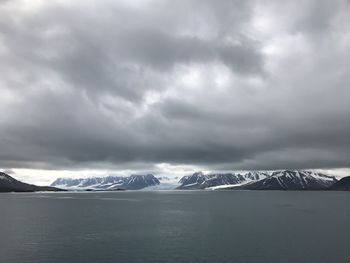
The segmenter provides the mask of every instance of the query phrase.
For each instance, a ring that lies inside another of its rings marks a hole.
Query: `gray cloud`
[[[350,166],[350,128],[349,86],[350,9],[347,1],[323,2],[316,1],[288,2],[282,5],[278,0],[262,6],[260,1],[160,1],[154,0],[136,5],[129,1],[78,1],[73,4],[52,1],[34,4],[21,5],[19,1],[5,1],[0,3],[0,93],[2,100],[0,107],[0,168],[15,168],[73,169],[105,167],[118,169],[128,167],[152,167],[159,163],[200,165],[212,169],[338,168]]]

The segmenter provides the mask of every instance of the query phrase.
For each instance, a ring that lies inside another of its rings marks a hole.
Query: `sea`
[[[49,193],[14,193],[0,194],[0,263],[135,263],[180,262],[277,263],[350,263],[350,192],[306,191],[185,191],[175,190],[168,191],[77,192]]]

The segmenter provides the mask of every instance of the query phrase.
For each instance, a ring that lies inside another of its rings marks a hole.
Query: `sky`
[[[61,176],[79,177],[114,174],[146,173],[184,175],[200,170],[207,171],[301,169],[321,170],[342,176],[350,173],[350,0],[302,0],[298,1],[218,0],[74,0],[0,0],[0,169],[28,182],[46,184]]]

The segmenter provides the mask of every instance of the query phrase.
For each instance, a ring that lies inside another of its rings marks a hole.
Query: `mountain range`
[[[109,191],[120,190],[171,190],[175,189],[186,190],[197,190],[201,189],[222,190],[320,190],[350,190],[350,176],[338,180],[334,177],[323,174],[310,171],[296,170],[281,170],[283,171],[266,172],[252,171],[245,173],[221,173],[205,174],[201,172],[197,172],[191,175],[183,176],[180,180],[176,177],[172,178],[163,176],[158,178],[151,174],[141,175],[133,175],[126,177],[118,176],[96,177],[79,179],[65,178],[58,178],[49,186],[38,186],[21,182],[17,180],[5,173],[0,173],[0,192],[24,192],[47,191],[78,190],[105,190]]]
[[[180,180],[181,184],[177,189],[187,190],[196,189],[226,189],[239,190],[237,189],[246,190],[324,190],[328,189],[338,181],[335,177],[309,171],[302,171],[285,170],[281,171],[277,171],[268,173],[266,172],[260,172],[254,171],[243,174],[236,173],[214,174],[208,174],[206,175],[200,172],[184,177]]]
[[[268,172],[262,171],[251,171],[244,173],[219,173],[205,174],[202,172],[197,172],[190,175],[184,176],[177,181],[170,177],[156,177],[152,174],[144,175],[132,175],[128,177],[114,176],[89,178],[83,179],[59,178],[50,185],[66,189],[84,189],[107,190],[119,189],[132,190],[137,190],[141,189],[148,190],[170,190],[174,189],[183,190],[192,190],[207,189],[218,190],[222,189],[237,190],[327,190],[350,189],[350,183],[346,179],[338,181],[335,177],[311,171],[301,170],[282,170],[280,171],[272,171]]]
[[[213,188],[222,186],[225,187],[247,183],[247,182],[260,180],[266,178],[268,175],[268,173],[252,171],[245,174],[233,173],[225,173],[205,174],[201,172],[197,172],[191,175],[182,177],[179,182],[181,185],[177,187],[177,189],[188,190]]]
[[[107,190],[137,190],[142,189],[146,187],[160,185],[160,180],[151,174],[145,175],[132,175],[127,177],[117,176],[98,177],[74,179],[70,178],[59,178],[54,181],[51,185],[59,188],[76,190],[78,189]]]

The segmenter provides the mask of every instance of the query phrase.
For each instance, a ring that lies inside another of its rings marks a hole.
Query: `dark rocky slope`
[[[0,192],[26,192],[47,191],[62,191],[64,190],[55,187],[45,186],[38,186],[30,184],[27,184],[17,180],[5,173],[0,172]]]
[[[350,176],[346,176],[348,177],[345,177],[341,179],[331,186],[329,189],[330,190],[346,191],[350,191]]]

